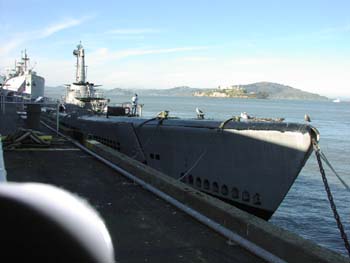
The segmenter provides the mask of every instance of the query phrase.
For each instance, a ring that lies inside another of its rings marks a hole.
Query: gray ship
[[[20,97],[34,100],[40,97],[44,97],[45,79],[37,74],[34,70],[29,64],[30,59],[25,50],[22,54],[21,61],[15,62],[15,66],[13,69],[9,69],[3,77],[3,80],[0,84],[0,92],[8,97],[15,96],[20,96]]]
[[[233,118],[225,121],[207,120],[200,114],[197,119],[177,119],[169,118],[166,111],[151,120],[140,117],[140,113],[130,114],[130,105],[119,107],[107,107],[106,114],[90,114],[94,111],[103,112],[102,108],[97,109],[96,105],[106,108],[104,104],[96,104],[94,90],[89,93],[83,90],[92,88],[81,81],[79,94],[85,94],[84,100],[65,100],[65,108],[69,111],[62,115],[61,124],[73,129],[82,135],[94,139],[160,171],[197,189],[262,218],[268,220],[277,209],[291,187],[312,152],[312,140],[318,141],[319,137],[318,131],[310,125],[271,120],[269,121],[256,119],[243,121],[238,118]],[[74,53],[77,57],[77,80],[79,73],[84,66],[83,46],[80,44]],[[73,93],[67,94],[66,98],[75,98],[74,88],[69,90]]]
[[[81,43],[76,47],[78,48],[73,51],[73,55],[76,56],[76,80],[71,84],[66,84],[66,93],[64,99],[64,103],[70,105],[75,105],[83,108],[87,107],[94,112],[102,112],[106,108],[108,100],[104,98],[102,93],[98,91],[95,87],[101,86],[93,83],[89,83],[86,79],[87,75],[86,73],[85,60],[85,52]]]

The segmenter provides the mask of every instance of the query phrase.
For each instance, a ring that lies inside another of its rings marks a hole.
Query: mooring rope
[[[331,208],[339,230],[344,243],[344,245],[348,253],[348,254],[350,258],[350,245],[345,231],[335,204],[326,176],[321,159],[323,154],[320,149],[319,145],[315,139],[312,139],[313,146],[317,160],[324,185]],[[327,159],[325,157],[327,165],[329,163]]]
[[[232,121],[238,121],[238,122],[240,121],[240,117],[236,116],[234,116],[224,121],[220,124],[218,128],[220,129],[218,130],[223,130],[225,128],[226,124],[227,124]]]
[[[168,119],[168,118],[167,114],[163,116],[159,116],[159,115],[153,118],[147,120],[138,125],[139,126],[134,127],[132,123],[132,127],[135,135],[137,139],[138,144],[144,156],[144,162],[147,162],[145,152],[144,150],[147,145],[152,141],[160,127],[163,123],[164,120]],[[138,131],[146,124],[152,121],[156,121],[154,120],[158,120],[156,127],[152,133],[144,144],[142,144],[140,138],[139,133]],[[130,157],[134,159],[140,154],[137,152],[136,152],[137,153]]]
[[[319,152],[322,159],[328,166],[336,176],[343,185],[348,191],[350,191],[350,187],[348,185],[340,176],[333,167],[328,160],[325,155],[320,149]]]

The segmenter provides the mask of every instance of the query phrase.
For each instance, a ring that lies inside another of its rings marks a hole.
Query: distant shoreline
[[[104,93],[106,97],[113,96],[132,96],[135,92],[140,96],[166,96],[189,97],[229,98],[244,99],[272,99],[295,100],[299,100],[332,101],[332,99],[316,94],[293,88],[292,87],[276,83],[268,82],[259,82],[257,83],[242,85],[234,85],[222,88],[220,86],[214,89],[206,89],[192,88],[187,86],[183,86],[166,89],[124,89],[120,88],[106,89],[99,89]],[[65,93],[65,86],[51,87],[46,86],[45,89],[45,95],[57,98],[62,97]]]

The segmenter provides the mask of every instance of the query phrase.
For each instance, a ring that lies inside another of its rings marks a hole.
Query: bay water
[[[253,117],[280,118],[285,118],[285,122],[305,123],[303,115],[308,114],[311,119],[311,125],[318,129],[320,133],[320,147],[332,165],[345,182],[350,185],[350,102],[335,103],[331,101],[269,100],[221,98],[195,97],[170,97],[146,96],[139,98],[139,103],[144,104],[143,111],[143,116],[147,118],[155,117],[160,111],[168,110],[171,117],[190,118],[196,118],[196,107],[200,108],[205,114],[205,118],[212,119],[225,120],[233,116],[239,116],[241,112],[246,112]],[[313,153],[304,167],[282,203],[271,219],[270,222],[337,252],[347,254],[345,249],[329,204],[316,159]],[[350,239],[350,194],[331,171],[325,167],[327,178],[339,213],[345,229]],[[110,97],[112,104],[130,102],[131,98],[116,96]]]

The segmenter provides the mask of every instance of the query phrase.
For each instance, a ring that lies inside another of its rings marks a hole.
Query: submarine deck
[[[46,149],[26,149],[7,151],[3,152],[8,181],[21,182],[38,182],[50,184],[61,187],[84,198],[100,213],[106,224],[114,243],[116,259],[117,262],[248,262],[264,262],[259,258],[206,227],[191,217],[122,176],[98,160],[77,148],[69,142],[58,138],[53,138],[57,143],[54,147]],[[48,133],[45,127],[40,128]]]

